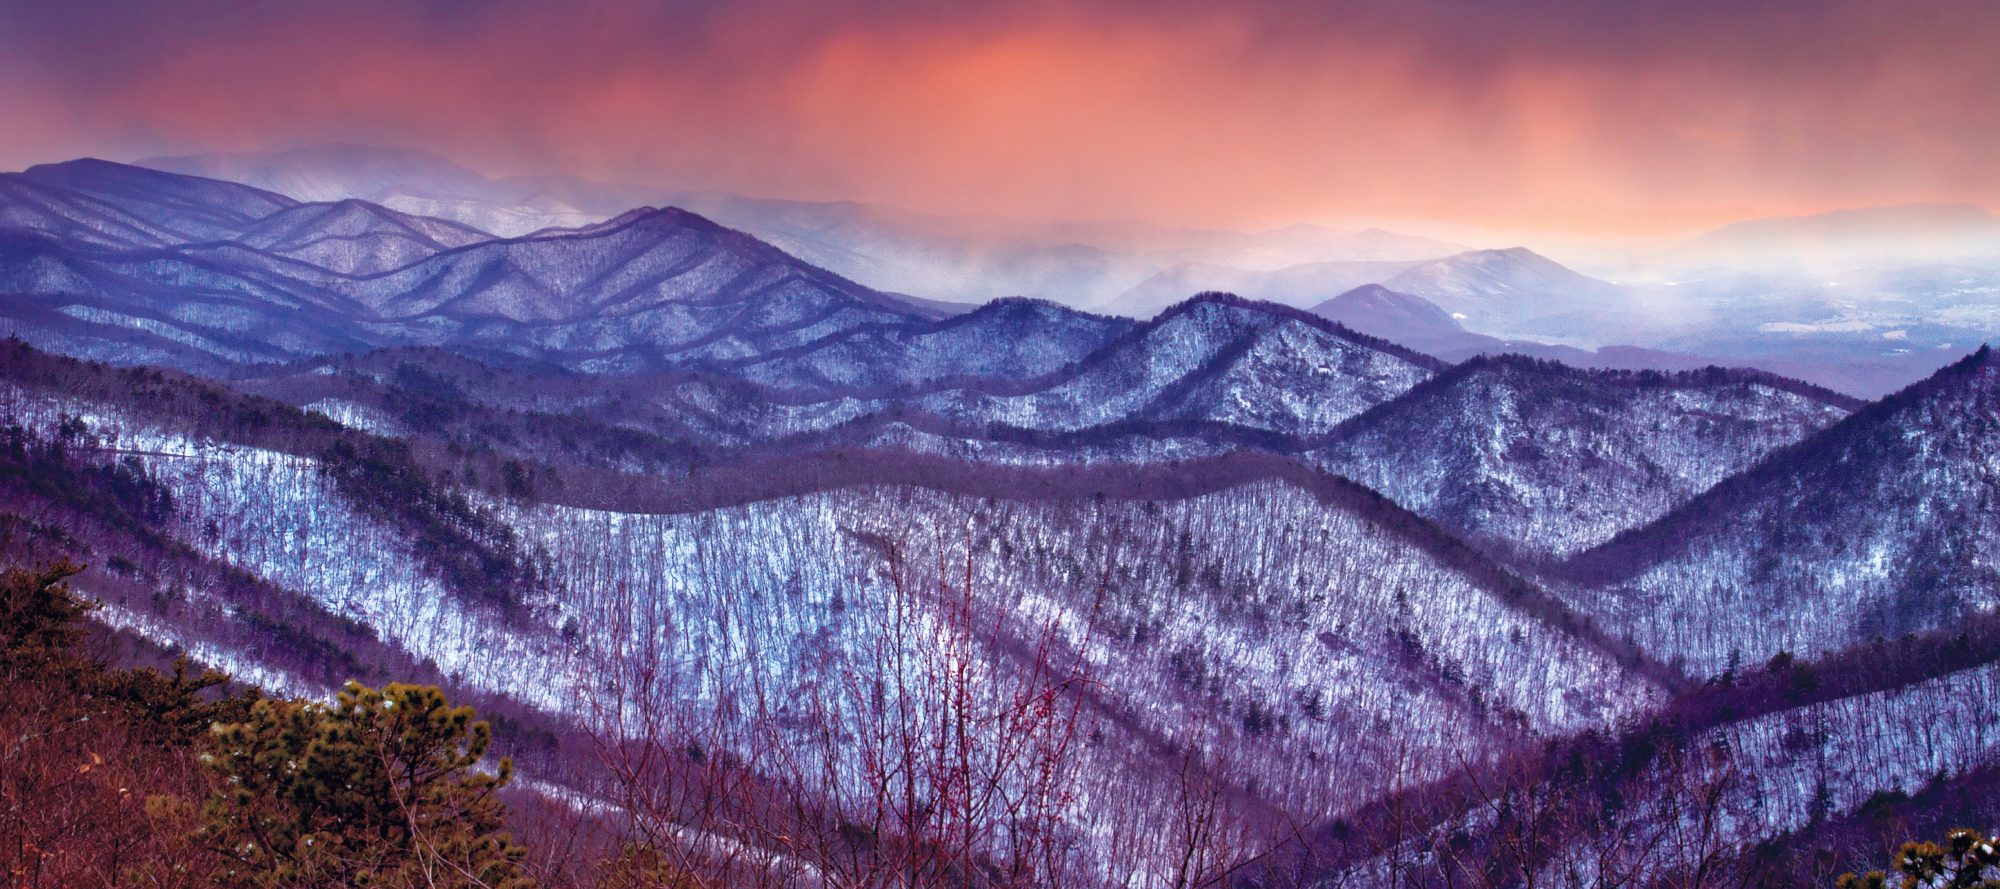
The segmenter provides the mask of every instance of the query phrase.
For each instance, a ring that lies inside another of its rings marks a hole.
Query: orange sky
[[[1239,4],[1038,2],[1001,7],[948,3],[531,3],[520,0],[306,3],[0,3],[0,168],[89,154],[110,157],[354,141],[430,149],[494,173],[554,171],[673,187],[721,187],[758,195],[882,201],[921,210],[1032,218],[1129,218],[1176,224],[1259,226],[1306,220],[1421,217],[1496,228],[1628,233],[1688,230],[1753,215],[1908,201],[1969,201],[2000,209],[2000,3],[1473,2],[1469,0]]]

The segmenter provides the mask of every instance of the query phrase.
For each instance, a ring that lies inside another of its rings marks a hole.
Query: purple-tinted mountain
[[[1469,347],[1499,345],[1498,340],[1468,331],[1449,313],[1428,300],[1393,290],[1379,284],[1370,283],[1359,286],[1312,306],[1310,312],[1362,333],[1389,340],[1432,355],[1442,355]]]
[[[275,270],[288,264],[301,274],[326,274],[322,269],[235,246],[186,250],[160,249],[103,253],[56,243],[36,235],[0,232],[0,330],[56,351],[132,364],[148,363],[218,372],[236,365],[372,348],[381,342],[353,325],[355,305],[336,294],[308,285]]]
[[[1663,658],[1680,658],[1697,674],[1716,674],[1732,663],[1761,663],[1782,650],[1807,657],[1884,636],[1941,627],[2000,609],[2000,400],[2000,362],[1984,347],[1971,356],[1732,477],[1657,521],[1580,555],[1567,568],[1580,586],[1573,595],[1580,608]]]
[[[1257,298],[1278,299],[1229,276],[1164,286],[1143,301],[1119,300],[1119,296],[1179,263],[1224,269],[1271,269],[1321,262],[1409,261],[1446,256],[1464,247],[1375,229],[1348,231],[1303,224],[1271,231],[1235,232],[1172,228],[1135,223],[1056,223],[1031,225],[1013,221],[927,214],[853,201],[814,202],[760,198],[710,190],[690,191],[553,176],[489,178],[446,159],[422,152],[348,144],[315,146],[280,152],[143,159],[141,166],[239,181],[306,200],[364,199],[405,212],[456,220],[510,238],[547,229],[587,227],[641,204],[675,205],[753,235],[813,265],[881,290],[973,303],[1021,295],[1133,317],[1147,317],[1201,289],[1233,290]],[[1337,287],[1301,298],[1304,305],[1347,288]]]
[[[303,694],[318,691],[294,647],[262,644],[243,626],[276,605],[306,604],[332,619],[301,622],[301,634],[349,622],[378,633],[356,652],[389,667],[428,660],[457,687],[497,696],[552,720],[574,715],[578,670],[616,643],[608,635],[665,607],[692,627],[736,626],[750,635],[772,673],[749,675],[786,694],[810,680],[810,654],[866,643],[868,609],[883,607],[881,541],[904,541],[912,566],[973,564],[982,606],[1047,608],[1082,615],[1100,593],[1102,741],[1092,745],[1104,778],[1149,798],[1158,740],[1209,737],[1239,752],[1224,765],[1233,783],[1317,821],[1404,781],[1442,774],[1458,754],[1483,757],[1516,744],[1609,725],[1659,700],[1660,690],[1619,643],[1594,635],[1536,588],[1369,491],[1276,457],[1248,455],[1185,466],[1002,469],[868,451],[734,467],[668,480],[641,473],[597,477],[559,465],[511,475],[473,450],[437,448],[424,434],[396,443],[175,374],[85,365],[13,345],[0,352],[0,384],[16,425],[0,455],[0,511],[58,517],[87,506],[105,514],[84,539],[97,546],[109,521],[257,581],[265,601],[236,601],[234,585],[178,598],[149,596],[156,561],[131,569],[135,584],[96,570],[78,582],[109,601],[108,617]],[[126,504],[85,489],[39,484],[8,459],[25,447],[43,468],[159,492]],[[707,651],[706,629],[661,636],[675,658]],[[1329,778],[1321,762],[1345,765]]]
[[[1143,317],[1185,298],[1188,294],[1203,291],[1222,291],[1299,307],[1309,307],[1333,294],[1381,281],[1420,264],[1418,260],[1354,260],[1305,263],[1272,270],[1250,270],[1214,263],[1184,262],[1171,266],[1100,306],[1100,310]]]
[[[562,733],[589,703],[674,707],[695,697],[606,687],[603,677],[660,663],[702,663],[708,689],[762,688],[782,701],[825,684],[824,665],[884,643],[874,618],[957,589],[1000,629],[965,646],[985,676],[1012,678],[1039,625],[1093,655],[1082,798],[1059,816],[1075,836],[1149,840],[1178,815],[1192,766],[1234,825],[1281,825],[1340,886],[1492,883],[1431,877],[1453,855],[1565,886],[1612,862],[1648,886],[1672,881],[1688,789],[1722,800],[1745,844],[1873,812],[1878,799],[1994,763],[2000,736],[1978,730],[2000,712],[2000,362],[1985,352],[1874,406],[1757,371],[1611,374],[1516,357],[1438,360],[1504,349],[1618,358],[1471,332],[1544,324],[1592,343],[1648,294],[1583,277],[1525,251],[1481,251],[1408,266],[1399,285],[1346,290],[1309,312],[1223,294],[1199,294],[1141,322],[1009,298],[962,312],[870,288],[686,209],[636,208],[507,238],[359,200],[305,203],[224,182],[80,161],[0,177],[0,326],[61,353],[200,370],[105,366],[0,343],[0,551],[18,561],[67,551],[94,566],[76,584],[104,604],[95,620],[282,694],[324,697],[339,679],[437,681],[522,730]],[[1257,261],[1320,248],[1338,234],[1305,228],[1215,243],[1202,233],[1124,232],[1147,251],[1113,254],[1082,239],[1008,246],[967,231],[884,245],[885,219],[858,205],[742,206],[772,213],[830,257],[857,246],[892,260],[942,242],[997,249],[897,267],[977,270],[1013,249],[1103,282],[1204,243]],[[1944,268],[1883,278],[1882,289],[1962,289],[1953,311],[1977,312],[1985,279]],[[553,796],[603,763],[552,747],[521,772]],[[1505,807],[1452,804],[1467,788],[1506,787]],[[1558,832],[1509,846],[1520,817]],[[1638,858],[1592,857],[1624,842]],[[1967,730],[1931,733],[1940,713]]]
[[[162,243],[222,240],[238,236],[259,220],[299,203],[290,198],[268,191],[219,180],[167,174],[128,165],[92,159],[35,166],[23,172],[4,176],[60,191],[72,206],[88,201],[115,207],[117,211],[147,222],[163,235]]]
[[[1618,328],[1619,317],[1637,307],[1630,293],[1620,286],[1581,274],[1523,247],[1510,249],[1470,251],[1413,266],[1378,283],[1393,291],[1419,297],[1440,307],[1471,330],[1499,337],[1544,336],[1562,330],[1573,336],[1596,336]]]
[[[303,204],[277,212],[259,220],[233,241],[349,275],[369,275],[399,268],[446,250],[491,240],[493,235],[457,223],[406,214],[359,200],[342,200],[338,202]]]
[[[409,417],[490,409],[584,416],[604,426],[722,452],[764,448],[891,447],[982,461],[1043,463],[1092,462],[1146,463],[1245,446],[1289,451],[1314,441],[1344,418],[1396,396],[1440,367],[1434,360],[1282,307],[1205,294],[1143,325],[1026,300],[1002,300],[969,314],[941,320],[875,325],[738,362],[714,361],[666,372],[620,375],[613,384],[492,354],[481,356],[489,365],[434,351],[404,350],[310,362],[254,378],[257,390],[395,434],[410,434],[425,424]]]
[[[1823,389],[1755,371],[1714,369],[1670,374],[1581,370],[1520,355],[1468,360],[1342,426],[1331,445],[1315,454],[1326,468],[1368,485],[1408,508],[1493,551],[1533,559],[1568,556],[1656,518],[1765,455],[1839,421],[1860,403]]]
[[[1020,298],[992,302],[968,313],[933,323],[859,328],[798,347],[718,365],[720,371],[760,385],[797,392],[880,394],[944,387],[953,382],[985,380],[1017,381],[1048,377],[1070,367],[1138,326],[1129,320],[1079,312],[1051,303]]]
[[[640,216],[623,225],[597,231],[492,241],[442,253],[393,272],[335,285],[386,324],[438,334],[440,344],[479,344],[508,351],[562,356],[562,362],[593,371],[634,370],[704,360],[728,360],[801,345],[866,324],[903,322],[927,317],[913,306],[795,260],[771,246],[687,212],[671,208]]]
[[[34,167],[24,172],[0,174],[0,230],[36,233],[77,245],[106,248],[145,248],[237,237],[258,220],[297,204],[289,198],[234,183],[167,174],[96,160],[80,160]]]
[[[1677,371],[1698,369],[1723,363],[1693,354],[1622,345],[1602,346],[1592,349],[1522,340],[1506,340],[1466,330],[1459,321],[1430,301],[1373,284],[1359,287],[1312,307],[1311,311],[1361,333],[1394,342],[1454,363],[1485,355],[1518,354],[1584,368],[1615,370],[1644,370]]]
[[[639,370],[705,361],[731,361],[806,344],[862,326],[924,321],[940,314],[808,266],[755,239],[677,209],[639,213],[611,226],[498,241],[458,224],[409,216],[357,200],[305,205],[245,186],[100,162],[76,162],[33,169],[5,180],[21,198],[7,205],[8,249],[0,252],[1,309],[14,333],[64,350],[114,360],[163,362],[204,369],[384,346],[433,345],[546,359],[587,370]]]
[[[1037,430],[1071,431],[1121,422],[1201,422],[1248,427],[1290,435],[1318,435],[1352,415],[1395,396],[1427,377],[1440,366],[1434,359],[1342,328],[1321,318],[1273,304],[1249,302],[1226,294],[1204,294],[1182,303],[1102,349],[1062,378],[1025,385],[1019,393],[975,392],[940,393],[918,401],[923,408],[936,415]]]

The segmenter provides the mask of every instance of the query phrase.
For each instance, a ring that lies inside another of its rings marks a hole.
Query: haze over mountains
[[[1970,206],[1915,205],[1746,221],[1652,250],[1584,260],[1621,283],[1578,273],[1528,249],[1473,251],[1459,245],[1375,229],[1339,230],[1304,224],[1257,233],[1186,230],[1134,224],[1038,224],[933,216],[867,203],[769,200],[725,193],[594,183],[556,175],[489,178],[441,157],[345,144],[268,153],[154,158],[140,165],[231,179],[315,201],[356,197],[418,215],[439,216],[505,236],[593,224],[642,205],[681,207],[754,235],[807,262],[884,292],[971,305],[1004,296],[1030,296],[1102,313],[1146,318],[1191,294],[1212,289],[1308,309],[1361,285],[1379,284],[1457,313],[1470,333],[1506,341],[1510,350],[1558,347],[1545,355],[1592,366],[1678,369],[1718,362],[1762,366],[1860,395],[1880,395],[1920,378],[2000,322],[2000,242],[1990,213]],[[1458,357],[1490,350],[1480,341],[1442,350]]]
[[[0,176],[0,396],[0,549],[17,562],[59,548],[93,565],[75,584],[106,604],[95,619],[139,646],[188,654],[274,691],[321,696],[350,676],[430,681],[507,718],[523,768],[545,800],[627,799],[601,758],[642,728],[605,712],[702,714],[707,733],[665,742],[675,762],[778,768],[767,744],[845,760],[863,724],[815,725],[812,713],[879,714],[902,662],[865,659],[928,637],[992,687],[1042,680],[1055,652],[1089,664],[1091,681],[1037,691],[1031,702],[1073,701],[1080,726],[1069,793],[1043,826],[1092,867],[1157,875],[1185,838],[1160,828],[1199,809],[1243,885],[1460,885],[1459,852],[1534,877],[1622,868],[1658,885],[1710,868],[1780,886],[1830,856],[1846,862],[1880,842],[1883,808],[1929,793],[1993,800],[2000,733],[1904,730],[1995,712],[1999,370],[1981,342],[2000,304],[1993,271],[1972,265],[1874,267],[1805,289],[1747,269],[1676,283],[1609,282],[1520,247],[1475,250],[1380,232],[1296,228],[1253,234],[1075,227],[1041,240],[866,206],[651,194],[560,179],[490,179],[430,157],[342,147],[280,155],[54,163]],[[753,846],[785,838],[676,811],[667,834]],[[1725,806],[1733,832],[1685,860],[1668,834],[1708,831]],[[1824,220],[1793,236],[1719,232],[1710,242],[1818,243]],[[966,303],[971,279],[1035,294]],[[1953,232],[1985,224],[1954,210]]]
[[[1676,261],[1690,265],[1699,263],[1764,271],[1837,272],[1854,268],[1941,265],[1990,266],[2000,259],[2000,216],[1971,204],[1915,204],[1834,211],[1817,215],[1746,220],[1717,228],[1679,245],[1672,255]]]

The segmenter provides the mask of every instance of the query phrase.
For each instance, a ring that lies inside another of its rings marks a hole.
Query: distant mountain
[[[861,324],[920,321],[942,313],[873,291],[789,257],[774,247],[681,210],[636,213],[616,225],[500,241],[460,224],[414,217],[358,200],[308,205],[246,186],[101,162],[75,162],[14,174],[5,246],[0,252],[1,311],[13,333],[82,355],[206,368],[384,346],[429,344],[508,352],[596,370],[630,370],[727,359],[801,345]]]
[[[1034,382],[1019,394],[951,392],[928,396],[918,402],[926,411],[941,416],[1043,431],[1075,431],[1117,423],[1223,423],[1295,437],[1322,434],[1344,419],[1403,392],[1441,367],[1434,359],[1347,330],[1315,316],[1271,304],[1258,304],[1225,294],[1205,294],[1181,303],[1102,349],[1057,379]]]
[[[1425,260],[1306,263],[1268,271],[1252,271],[1219,265],[1186,263],[1171,268],[1105,305],[1106,310],[1144,309],[1184,288],[1223,289],[1206,285],[1220,284],[1251,297],[1310,308],[1366,284],[1379,284],[1389,290],[1429,301],[1474,331],[1499,336],[1553,336],[1575,332],[1579,322],[1592,333],[1640,319],[1622,317],[1637,308],[1633,295],[1616,285],[1577,273],[1528,249],[1467,251]]]
[[[276,152],[230,153],[148,158],[134,162],[136,166],[243,183],[310,202],[332,202],[355,197],[411,214],[446,219],[505,236],[523,235],[538,229],[586,225],[641,203],[658,203],[636,193],[612,201],[603,193],[552,193],[558,186],[535,180],[495,180],[452,161],[426,152],[338,143]]]
[[[1444,310],[1447,320],[1476,334],[1502,338],[1570,338],[1583,345],[1617,341],[1619,332],[1643,330],[1651,319],[1647,302],[1628,289],[1578,273],[1525,248],[1461,252],[1440,258],[1421,260],[1306,263],[1263,272],[1211,264],[1181,262],[1104,304],[1103,310],[1135,315],[1182,297],[1188,289],[1221,289],[1301,307],[1318,307],[1362,286],[1376,284],[1404,299],[1414,297]],[[1395,299],[1369,290],[1353,299],[1369,301],[1370,307],[1331,305],[1328,311],[1358,318]],[[1431,338],[1435,346],[1453,348],[1468,345],[1431,318],[1417,334]]]
[[[1841,210],[1806,216],[1760,218],[1729,224],[1690,239],[1670,253],[1672,260],[1685,265],[1716,265],[1747,269],[1828,271],[1873,266],[1900,266],[1959,263],[1991,267],[2000,263],[2000,216],[1970,204],[1910,204]]]
[[[1018,382],[1048,377],[1065,370],[1136,327],[1133,321],[1078,312],[1052,303],[1021,299],[1002,299],[932,325],[863,328],[791,349],[719,365],[725,372],[751,382],[790,392],[882,394],[914,391],[982,380]]]
[[[264,217],[233,240],[243,244],[304,261],[347,275],[371,275],[396,269],[449,249],[463,247],[493,239],[492,235],[458,223],[401,213],[376,204],[350,199],[326,203],[302,204]]]
[[[317,202],[356,197],[411,214],[448,219],[508,237],[594,225],[642,204],[680,207],[754,235],[801,259],[877,289],[957,302],[980,302],[1007,296],[1026,296],[1142,318],[1202,290],[1228,290],[1305,306],[1363,281],[1341,279],[1291,300],[1228,277],[1187,281],[1184,288],[1155,287],[1145,299],[1111,301],[1179,263],[1256,272],[1326,262],[1404,262],[1441,257],[1465,249],[1457,245],[1375,229],[1351,231],[1304,224],[1262,232],[1237,232],[1127,224],[1066,222],[1037,224],[921,213],[873,203],[758,198],[714,190],[679,190],[632,184],[598,183],[565,176],[520,176],[494,179],[425,152],[333,144],[279,152],[152,158],[137,163],[158,169],[230,179]]]
[[[1368,485],[1463,537],[1498,552],[1535,559],[1567,556],[1655,518],[1781,446],[1791,444],[1846,416],[1860,402],[1813,386],[1749,370],[1710,369],[1674,374],[1586,371],[1516,355],[1468,360],[1341,426],[1329,447],[1317,453],[1324,467]]]
[[[1606,626],[1652,649],[1676,651],[1696,673],[1714,674],[1734,662],[1757,664],[1782,651],[1809,656],[1885,636],[1940,627],[2000,608],[2000,443],[2000,361],[1985,347],[1965,359],[1728,479],[1661,519],[1578,556],[1567,569],[1580,585],[1574,600]]]
[[[1478,356],[1519,355],[1560,362],[1574,367],[1610,370],[1691,370],[1718,364],[1716,360],[1692,354],[1624,345],[1612,345],[1589,349],[1524,340],[1508,340],[1467,331],[1458,320],[1428,300],[1369,283],[1314,306],[1310,311],[1363,334],[1395,342],[1455,364]]]
[[[144,247],[226,239],[240,235],[255,222],[299,203],[282,195],[229,182],[188,176],[170,176],[135,167],[92,159],[36,166],[20,173],[0,174],[0,225],[16,230],[30,230],[95,246]]]
[[[1342,292],[1391,278],[1417,264],[1411,261],[1347,261],[1306,263],[1267,271],[1256,271],[1214,263],[1183,262],[1166,269],[1097,307],[1101,311],[1144,318],[1195,293],[1207,291],[1231,292],[1253,299],[1266,300],[1301,308],[1310,307]]]
[[[1393,290],[1379,284],[1363,284],[1310,307],[1312,313],[1366,334],[1390,340],[1433,355],[1443,355],[1463,348],[1499,346],[1500,340],[1467,331],[1452,315],[1428,300]]]
[[[1379,282],[1390,290],[1429,300],[1473,331],[1505,338],[1572,337],[1602,341],[1605,333],[1639,325],[1639,303],[1626,288],[1577,273],[1524,247],[1515,249],[1471,251],[1416,265]]]

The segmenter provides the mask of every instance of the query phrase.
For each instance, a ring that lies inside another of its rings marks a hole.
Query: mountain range
[[[673,756],[754,764],[762,743],[848,743],[854,726],[814,726],[807,711],[876,712],[898,667],[862,683],[859,659],[923,638],[1000,686],[1041,676],[1053,651],[1076,652],[1091,680],[1033,700],[1075,700],[1081,730],[1075,796],[1050,822],[1094,861],[1164,861],[1199,783],[1214,827],[1241,841],[1245,885],[1445,884],[1458,851],[1551,879],[1615,865],[1668,885],[1691,865],[1656,851],[1726,814],[1740,836],[1693,864],[1776,885],[1784,845],[1849,836],[1825,855],[1855,857],[1885,838],[1872,816],[1894,799],[1988,788],[2000,735],[1910,729],[1988,712],[2000,644],[1995,512],[2000,366],[1985,347],[1878,401],[1756,368],[1701,366],[1695,353],[1615,346],[1676,312],[1663,288],[1586,277],[1527,249],[1465,251],[1361,232],[1353,260],[1290,261],[1349,234],[1309,229],[1197,241],[1238,264],[1183,258],[1139,278],[1170,304],[1140,320],[1022,296],[951,306],[963,293],[866,283],[686,206],[609,208],[579,182],[497,180],[441,166],[421,193],[407,171],[440,160],[357,153],[330,179],[314,156],[48,164],[0,179],[0,400],[0,551],[22,564],[60,550],[92,566],[76,578],[103,629],[161,654],[183,653],[274,692],[324,697],[344,679],[430,681],[504,719],[522,768],[546,800],[617,799],[602,751],[636,739],[605,710],[711,714],[721,722]],[[577,210],[442,218],[421,211],[504,200]],[[834,218],[823,206],[761,204],[803,231]],[[730,722],[748,689],[777,704],[768,722]],[[1133,228],[1120,236],[1171,254],[1187,233]],[[1216,273],[1253,294],[1172,291]],[[1870,285],[1965,279],[1903,270]],[[1713,305],[1671,323],[1716,324]]]
[[[1347,230],[1302,224],[1259,233],[1168,228],[1135,223],[1058,223],[1028,227],[1000,220],[948,217],[849,201],[806,201],[760,198],[710,190],[672,190],[626,184],[595,183],[562,176],[521,176],[493,179],[443,158],[420,152],[355,145],[325,145],[280,152],[159,157],[137,161],[137,166],[247,184],[312,200],[363,199],[410,213],[446,218],[506,236],[592,224],[642,204],[678,206],[750,233],[811,263],[880,288],[950,301],[981,302],[1006,295],[1036,297],[1094,309],[1148,316],[1193,291],[1234,288],[1204,282],[1153,302],[1125,295],[1174,266],[1197,264],[1250,271],[1276,269],[1311,262],[1395,262],[1440,257],[1466,249],[1449,243],[1370,228]]]
[[[355,145],[329,145],[269,153],[152,158],[141,165],[240,181],[292,196],[324,201],[357,198],[410,214],[445,218],[508,237],[599,225],[637,206],[676,206],[752,235],[814,266],[950,314],[1004,296],[1028,296],[1103,314],[1148,318],[1192,293],[1211,290],[1309,308],[1367,283],[1430,300],[1457,315],[1469,332],[1501,341],[1500,347],[1597,367],[1681,370],[1716,363],[1761,366],[1861,396],[1878,397],[1922,378],[2000,324],[2000,244],[1988,213],[1977,207],[1918,205],[1844,210],[1815,216],[1748,220],[1679,242],[1617,251],[1567,248],[1560,263],[1526,249],[1483,250],[1372,228],[1332,228],[1308,224],[1241,232],[1122,223],[1036,223],[928,214],[860,202],[769,199],[716,191],[591,182],[564,176],[489,177],[432,154]],[[1453,358],[1494,351],[1496,344],[1483,341],[1448,351]]]

